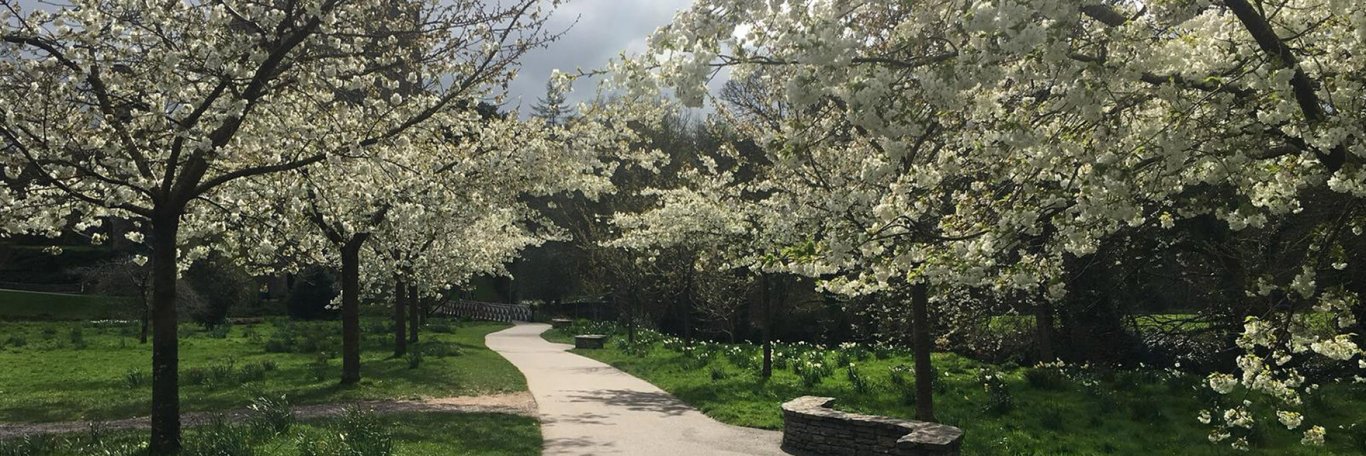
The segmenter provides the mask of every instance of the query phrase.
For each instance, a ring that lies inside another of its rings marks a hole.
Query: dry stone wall
[[[913,456],[958,456],[963,434],[959,428],[942,424],[847,413],[831,409],[835,399],[826,397],[804,396],[782,404],[784,419],[783,449],[796,455],[849,456],[878,455]]]

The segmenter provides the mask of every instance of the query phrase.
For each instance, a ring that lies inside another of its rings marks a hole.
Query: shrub
[[[147,383],[148,379],[148,374],[144,371],[133,369],[129,369],[124,376],[124,382],[126,387],[130,389],[136,389],[141,387]]]
[[[268,438],[282,434],[288,431],[295,421],[295,417],[284,395],[277,399],[265,397],[258,397],[252,401],[246,421],[253,434],[259,437]]]
[[[1028,368],[1024,372],[1024,378],[1029,385],[1035,389],[1056,391],[1065,389],[1067,385],[1067,379],[1061,370],[1055,368],[1045,367]]]
[[[419,350],[412,350],[407,353],[407,364],[409,369],[415,369],[419,367],[422,361],[422,352]]]
[[[183,454],[187,456],[250,456],[254,454],[248,432],[241,427],[231,425],[224,416],[216,416],[208,425],[198,429],[190,435]]]
[[[189,299],[187,314],[191,320],[207,328],[216,329],[225,322],[230,308],[251,304],[256,298],[257,287],[254,279],[244,270],[222,255],[214,253],[208,257],[195,262],[184,274],[186,291],[194,295],[194,299]],[[211,331],[209,336],[219,338],[218,333]],[[226,330],[220,334],[226,336]]]
[[[287,314],[293,319],[306,320],[322,319],[330,316],[335,312],[326,308],[338,294],[335,284],[335,279],[332,274],[326,267],[315,266],[303,269],[294,282],[286,299]]]

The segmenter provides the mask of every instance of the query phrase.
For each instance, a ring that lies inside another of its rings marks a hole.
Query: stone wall
[[[941,424],[841,412],[831,408],[835,400],[827,397],[804,396],[782,404],[784,419],[783,449],[795,455],[861,456],[866,455],[928,456],[955,456],[959,454],[963,434],[959,428]]]

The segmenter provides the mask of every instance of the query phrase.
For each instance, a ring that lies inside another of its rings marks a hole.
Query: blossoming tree
[[[1308,242],[1284,245],[1277,253],[1295,265],[1295,272],[1252,271],[1253,280],[1242,285],[1249,310],[1238,363],[1242,376],[1211,378],[1222,392],[1234,383],[1265,394],[1289,418],[1307,387],[1289,359],[1314,353],[1332,361],[1350,361],[1361,353],[1350,332],[1360,297],[1344,291],[1347,280],[1328,271],[1351,266],[1341,254],[1361,216],[1356,207],[1363,193],[1363,42],[1364,6],[1347,1],[1099,2],[1019,0],[912,3],[866,1],[750,2],[700,1],[653,37],[650,57],[621,64],[619,75],[626,83],[645,91],[662,84],[674,87],[684,102],[701,103],[707,96],[706,83],[721,67],[729,67],[733,78],[761,77],[788,106],[776,120],[750,130],[751,137],[768,148],[776,166],[793,171],[774,180],[779,195],[793,202],[791,216],[813,221],[802,229],[818,234],[815,262],[853,274],[827,286],[850,294],[885,288],[899,281],[994,290],[1038,290],[1051,299],[1065,297],[1067,264],[1095,253],[1101,242],[1126,229],[1167,230],[1186,220],[1214,216],[1233,231],[1257,229],[1305,214],[1337,214],[1309,221]],[[1221,441],[1252,421],[1226,419],[1211,437]],[[1310,330],[1309,313],[1337,316],[1329,332]],[[1251,416],[1250,407],[1234,404],[1221,417]],[[1323,428],[1305,431],[1306,443],[1322,442]],[[1286,427],[1300,428],[1298,419],[1285,419]]]
[[[7,231],[52,232],[74,217],[80,229],[107,215],[141,221],[152,248],[153,368],[152,451],[171,454],[179,448],[178,359],[175,300],[176,261],[190,259],[178,252],[183,216],[199,202],[224,197],[223,185],[245,178],[299,169],[338,154],[353,156],[393,140],[455,102],[468,100],[469,88],[507,77],[506,65],[539,40],[544,17],[533,0],[491,6],[471,0],[442,3],[328,0],[273,2],[160,2],[79,0],[53,10],[21,11],[15,3],[0,5],[0,124],[6,180],[23,183],[15,206],[42,217],[3,225]],[[400,86],[411,96],[394,96]]]

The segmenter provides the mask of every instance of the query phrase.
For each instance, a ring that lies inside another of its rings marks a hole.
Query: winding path
[[[519,323],[514,327],[486,335],[486,345],[506,358],[523,372],[539,409],[544,440],[544,455],[785,455],[779,448],[782,433],[727,425],[711,419],[651,384],[600,362],[566,352],[570,345],[550,343],[539,336],[551,326],[543,324]]]

